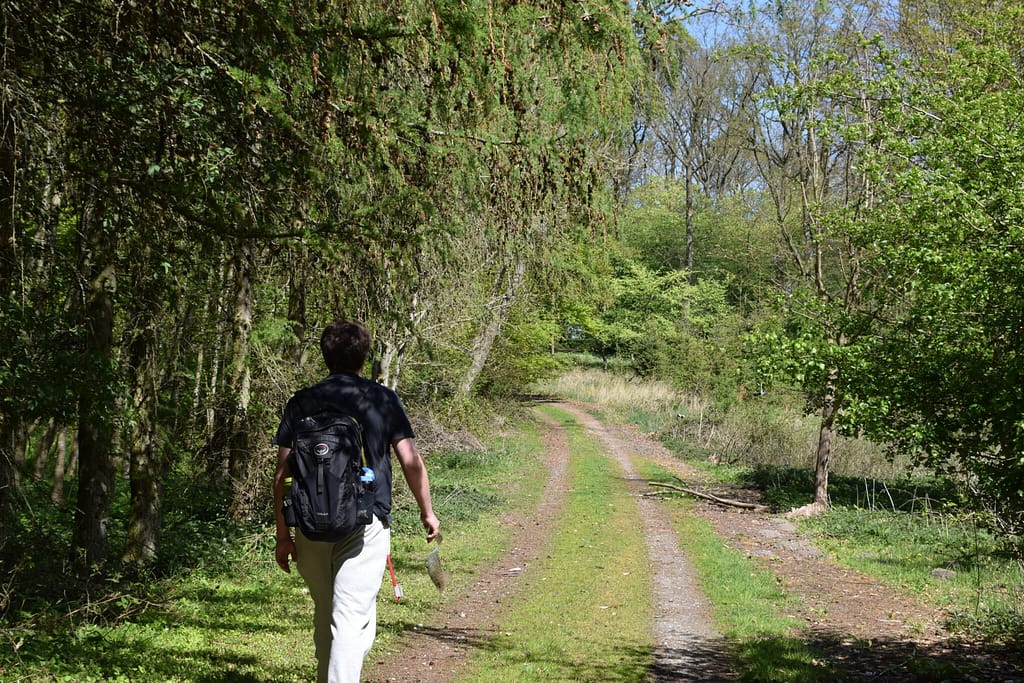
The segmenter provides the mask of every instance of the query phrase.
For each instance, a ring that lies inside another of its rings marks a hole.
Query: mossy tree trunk
[[[100,214],[89,202],[83,209],[79,223],[82,239],[80,264],[88,285],[83,313],[83,325],[85,332],[83,361],[93,381],[83,385],[79,396],[78,413],[79,474],[72,544],[75,552],[75,568],[81,574],[86,574],[103,565],[109,554],[109,517],[115,482],[115,462],[112,444],[114,433],[113,419],[115,394],[113,343],[115,315],[114,299],[117,283],[116,248],[116,231],[103,230]]]

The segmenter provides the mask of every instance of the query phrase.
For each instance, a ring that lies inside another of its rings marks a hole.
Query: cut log
[[[696,497],[714,502],[722,505],[751,510],[757,512],[769,512],[769,507],[762,504],[750,503],[729,499],[698,491],[689,488],[666,483],[649,481],[648,483],[652,486],[665,488],[685,493]]]

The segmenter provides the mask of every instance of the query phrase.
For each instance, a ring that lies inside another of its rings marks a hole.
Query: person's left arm
[[[422,524],[427,532],[427,543],[439,536],[439,521],[433,511],[432,507],[428,474],[422,458],[412,438],[406,437],[393,442],[392,446],[402,469],[404,477],[419,507]]]

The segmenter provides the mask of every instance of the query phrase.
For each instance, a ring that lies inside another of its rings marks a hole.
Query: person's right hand
[[[421,514],[421,521],[427,533],[426,541],[429,543],[439,536],[439,521],[433,513]]]

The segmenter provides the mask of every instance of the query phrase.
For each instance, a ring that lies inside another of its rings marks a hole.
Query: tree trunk
[[[79,474],[72,546],[75,552],[75,568],[82,575],[103,564],[109,554],[108,522],[115,477],[115,465],[111,445],[113,434],[113,367],[114,293],[116,288],[115,237],[98,228],[86,209],[81,218],[81,233],[86,241],[81,258],[82,272],[88,274],[89,284],[85,306],[85,351],[83,358],[88,370],[95,373],[93,381],[79,396]]]
[[[3,86],[0,90],[0,300],[5,300],[13,292],[17,260],[17,243],[15,209],[16,191],[16,123],[13,109],[12,88]],[[14,451],[15,417],[0,410],[0,524],[1,534],[5,537],[12,520],[19,483],[18,471],[15,462]],[[5,26],[10,26],[7,8],[3,12]],[[6,62],[8,46],[5,41],[3,56]]]
[[[54,505],[60,505],[63,500],[64,481],[70,465],[68,457],[68,445],[67,441],[68,431],[66,425],[61,425],[57,438],[57,444],[54,469],[53,485],[51,495],[51,500]]]
[[[225,315],[225,300],[218,302],[217,325],[209,384],[207,440],[207,471],[218,480],[229,480],[237,483],[243,479],[243,470],[249,454],[247,415],[250,396],[249,338],[252,322],[253,291],[252,286],[254,259],[252,242],[248,240],[237,240],[227,273],[221,271],[221,279],[232,283],[232,287],[224,298],[231,297],[232,315]],[[228,332],[228,320],[232,321]]]
[[[459,394],[465,397],[469,395],[485,365],[491,350],[525,277],[526,261],[522,258],[516,258],[510,274],[504,268],[496,283],[496,289],[504,280],[504,289],[497,303],[488,309],[487,320],[474,341],[471,353],[471,361],[459,389]]]
[[[421,306],[421,300],[418,294],[414,293],[409,304],[409,312],[407,318],[399,318],[391,320],[387,334],[379,336],[378,345],[380,352],[380,357],[373,372],[374,379],[393,389],[397,389],[405,354],[428,310],[427,306]]]
[[[150,563],[156,556],[162,520],[161,504],[163,479],[166,471],[157,437],[157,400],[158,371],[156,361],[155,305],[150,305],[140,317],[141,324],[130,346],[132,376],[136,379],[133,397],[133,409],[136,416],[129,452],[129,472],[131,505],[123,561],[141,566]]]
[[[113,494],[115,474],[115,465],[111,449],[112,429],[108,413],[110,407],[101,405],[95,396],[84,395],[79,402],[79,415],[80,421],[78,431],[79,455],[79,476],[77,492],[77,503],[72,543],[76,553],[76,569],[83,574],[88,572],[92,567],[103,564],[109,553],[108,529],[110,505]],[[93,319],[97,326],[106,324],[104,319]],[[95,337],[98,333],[88,333],[89,338]]]
[[[42,478],[50,457],[50,453],[55,439],[60,427],[56,420],[50,419],[37,447],[36,452],[34,468],[34,475],[37,480]]]
[[[164,362],[164,376],[169,378],[170,386],[167,392],[167,403],[173,411],[173,417],[170,422],[169,443],[187,443],[186,431],[194,424],[194,411],[188,411],[182,408],[187,404],[183,397],[188,382],[186,373],[179,370],[179,362],[184,350],[197,335],[196,313],[197,303],[193,300],[184,305],[184,312],[179,311],[172,323],[174,327],[172,351],[169,359]]]
[[[11,87],[2,87],[0,91],[0,288],[0,296],[5,296],[10,292],[17,269],[18,257],[18,241],[16,213],[17,163],[16,135],[17,125],[14,112],[14,103],[11,98],[14,91]],[[5,27],[13,26],[8,17],[8,9],[3,9]],[[2,47],[6,59],[8,44]],[[12,36],[5,36],[9,41]]]
[[[379,342],[380,356],[374,378],[382,384],[391,388],[396,389],[400,374],[402,361],[404,357],[404,345],[391,339],[385,339]]]
[[[227,324],[227,316],[224,310],[226,295],[221,295],[225,290],[225,283],[233,277],[233,271],[228,273],[223,260],[217,272],[217,280],[214,284],[216,306],[213,312],[215,335],[209,346],[212,350],[207,390],[204,426],[204,439],[215,458],[221,449],[222,438],[217,431],[221,428],[219,410],[222,393],[220,383],[221,367],[225,344],[224,340],[228,337]],[[197,370],[197,398],[199,393],[200,366]]]
[[[289,285],[288,318],[294,338],[294,342],[289,342],[283,351],[292,357],[295,367],[300,368],[307,362],[309,345],[305,343],[308,330],[307,307],[307,273],[309,266],[309,256],[306,249],[302,249],[300,253],[293,255],[293,266]]]
[[[249,339],[252,326],[253,296],[253,277],[254,259],[252,242],[246,240],[241,242],[236,253],[237,262],[236,271],[235,330],[230,379],[231,386],[229,394],[233,397],[228,441],[229,449],[229,473],[232,481],[239,482],[243,481],[244,465],[249,459],[250,446],[248,424],[248,410],[250,402],[251,374],[249,362]]]
[[[22,420],[18,420],[13,423],[13,432],[10,445],[13,456],[13,460],[17,473],[20,478],[20,473],[26,470],[26,464],[29,434],[29,424]]]
[[[200,337],[197,344],[192,387],[192,407],[189,418],[189,442],[200,439],[208,445],[212,436],[212,417],[209,412],[212,387],[211,383],[206,383],[204,388],[207,348],[216,347],[216,339],[212,343],[205,334]],[[204,332],[212,326],[219,331],[220,296],[203,297],[201,313],[196,328]],[[223,263],[216,271],[207,274],[207,287],[212,291],[220,292],[220,286],[223,279]],[[211,261],[215,260],[213,256],[204,251],[204,256]],[[214,281],[215,275],[219,280]],[[211,356],[216,357],[215,351]]]
[[[694,266],[694,247],[695,243],[694,226],[694,211],[693,184],[688,160],[688,167],[686,179],[685,194],[685,262],[684,266],[687,272],[687,279],[688,283],[693,284],[694,280],[693,270]]]
[[[15,463],[14,453],[16,446],[16,435],[18,430],[8,422],[0,422],[0,549],[6,544],[8,531],[13,528],[13,521],[18,499],[20,495],[20,482],[19,471]]]
[[[828,508],[829,503],[828,492],[828,481],[830,457],[832,452],[835,433],[835,420],[839,403],[836,386],[839,373],[838,369],[833,369],[829,374],[825,390],[821,418],[815,468],[814,505]]]
[[[472,348],[470,365],[459,388],[459,393],[464,396],[468,396],[485,365],[497,336],[504,321],[504,317],[498,310],[490,312],[489,319],[476,337]]]

